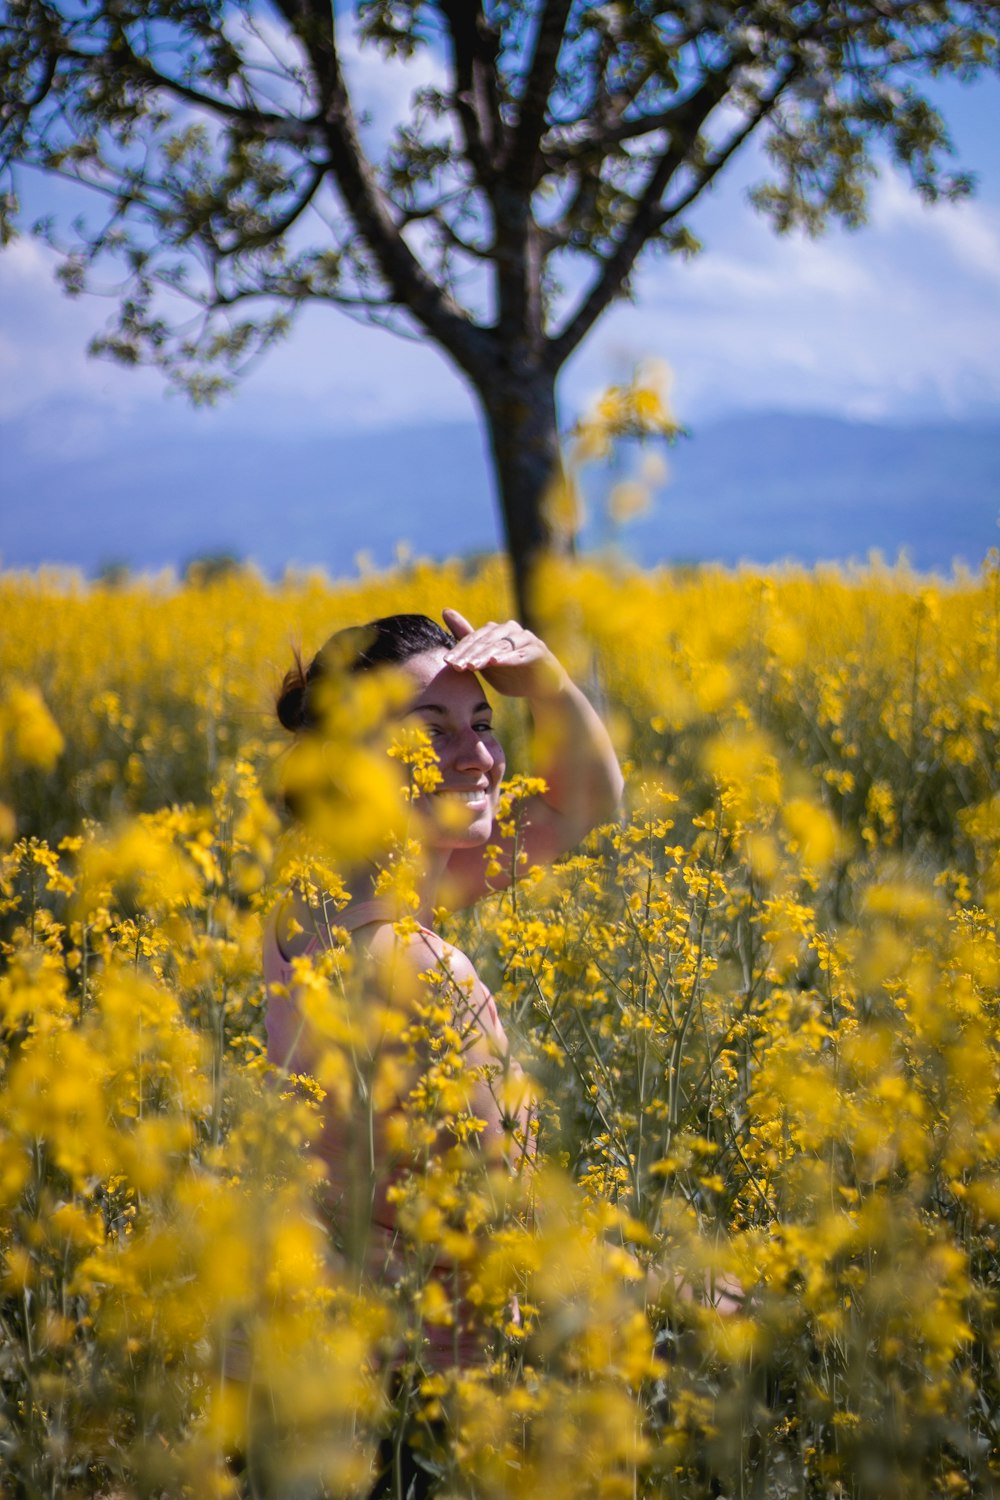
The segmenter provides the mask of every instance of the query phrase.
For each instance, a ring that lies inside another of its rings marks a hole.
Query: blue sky
[[[893,423],[1000,416],[1000,80],[991,77],[969,88],[951,83],[938,91],[956,142],[958,163],[979,175],[979,191],[971,202],[926,208],[888,168],[872,186],[869,226],[852,234],[833,227],[820,239],[777,235],[746,205],[746,190],[759,174],[752,155],[735,162],[700,209],[695,224],[707,248],[690,263],[661,257],[644,262],[633,301],[608,313],[562,379],[563,421],[572,421],[596,391],[648,355],[665,359],[673,370],[676,413],[692,428],[721,414],[768,410],[822,412]],[[0,423],[23,430],[45,460],[56,450],[89,465],[105,464],[123,438],[168,431],[175,442],[236,434],[313,437],[470,420],[475,410],[467,388],[434,348],[361,327],[331,309],[315,308],[301,318],[291,338],[267,357],[232,399],[209,411],[192,411],[153,372],[126,370],[86,358],[86,343],[108,313],[98,298],[67,299],[53,280],[53,259],[44,247],[26,236],[0,256]],[[406,70],[362,57],[357,64],[360,89],[376,120],[392,115],[412,85]],[[33,203],[47,203],[49,191],[36,186]]]

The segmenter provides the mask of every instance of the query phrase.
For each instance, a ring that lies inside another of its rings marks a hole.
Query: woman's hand
[[[442,618],[457,640],[457,645],[445,655],[446,664],[455,670],[477,672],[498,692],[505,696],[541,699],[555,696],[566,688],[569,678],[556,658],[541,639],[514,620],[501,624],[490,622],[476,629],[458,611],[449,608],[442,611]]]

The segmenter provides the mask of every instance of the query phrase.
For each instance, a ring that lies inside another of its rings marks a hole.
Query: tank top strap
[[[351,933],[363,926],[377,922],[390,923],[397,921],[400,915],[397,907],[390,901],[384,898],[373,898],[367,901],[352,902],[334,915],[331,921],[331,926],[338,926]]]

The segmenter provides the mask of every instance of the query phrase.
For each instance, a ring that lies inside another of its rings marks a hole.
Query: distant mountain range
[[[789,558],[809,565],[824,560],[863,560],[876,549],[892,561],[904,550],[916,569],[949,571],[956,560],[977,569],[989,549],[1000,544],[1000,421],[930,424],[917,427],[879,425],[825,416],[767,414],[735,416],[700,428],[668,455],[674,477],[652,510],[624,532],[629,552],[644,563],[671,560],[771,563]]]
[[[272,576],[291,564],[351,575],[362,551],[378,566],[390,562],[400,540],[422,556],[441,557],[495,549],[500,541],[481,436],[473,423],[282,437],[232,426],[191,437],[191,426],[163,418],[156,427],[108,442],[72,439],[82,431],[79,412],[52,408],[24,422],[0,424],[0,567],[33,569],[44,563],[76,566],[91,574],[114,562],[138,570],[180,566],[193,557],[226,551],[251,560]],[[706,421],[668,455],[672,478],[649,513],[614,536],[596,520],[584,533],[585,546],[612,542],[646,565],[663,561],[774,562],[862,559],[874,548],[893,560],[902,549],[921,570],[949,570],[955,558],[976,569],[989,547],[1000,545],[1000,420],[901,427],[798,414],[756,414]],[[601,512],[600,495],[616,476],[603,473],[587,479],[592,512]]]

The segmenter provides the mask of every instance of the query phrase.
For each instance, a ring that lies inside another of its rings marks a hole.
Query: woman
[[[398,615],[334,636],[304,673],[299,665],[287,675],[277,708],[280,721],[301,738],[322,734],[322,698],[337,691],[337,679],[390,666],[405,676],[409,698],[400,717],[424,730],[433,748],[440,780],[416,800],[412,830],[420,843],[415,922],[397,924],[398,909],[376,890],[380,872],[372,864],[345,874],[349,902],[332,913],[294,888],[277,907],[266,932],[264,962],[270,1059],[291,1072],[311,1072],[317,1048],[295,990],[295,961],[329,946],[332,927],[349,931],[358,969],[376,997],[416,993],[430,971],[437,996],[463,1040],[470,1114],[483,1123],[477,1142],[486,1157],[504,1155],[510,1164],[529,1149],[526,1119],[513,1122],[497,1098],[495,1074],[515,1071],[495,1002],[468,959],[430,926],[434,909],[463,907],[511,882],[515,856],[534,864],[553,860],[616,810],[623,780],[610,739],[596,712],[539,636],[514,621],[475,628],[453,608],[444,610],[445,630],[423,615]],[[368,1270],[389,1279],[393,1274],[399,1239],[393,1190],[397,1165],[389,1160],[390,1109],[363,1130],[337,1110],[326,1110],[319,1150],[326,1167],[328,1204],[342,1223],[362,1223]],[[482,682],[501,694],[528,700],[546,791],[524,801],[516,843],[496,825],[505,760]],[[460,1309],[452,1327],[428,1327],[422,1362],[438,1367],[480,1359],[482,1335]],[[356,1197],[359,1178],[370,1186],[360,1217]],[[453,1269],[439,1256],[434,1269],[447,1282]],[[407,1490],[398,1466],[392,1485]]]

